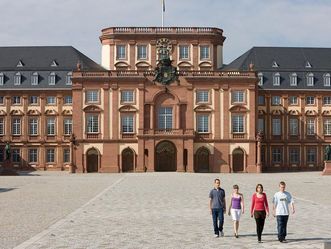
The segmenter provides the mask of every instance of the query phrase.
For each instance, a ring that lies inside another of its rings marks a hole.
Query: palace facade
[[[321,170],[323,165],[323,152],[331,137],[331,109],[330,64],[331,49],[291,48],[253,48],[228,65],[223,65],[223,45],[225,38],[221,29],[201,27],[115,27],[102,30],[100,38],[102,46],[102,67],[71,47],[0,48],[0,138],[3,145],[0,149],[0,164],[5,161],[4,145],[7,141],[11,146],[11,161],[13,166],[20,169],[24,168],[69,170],[73,172],[142,172],[149,171],[208,172],[247,172]]]

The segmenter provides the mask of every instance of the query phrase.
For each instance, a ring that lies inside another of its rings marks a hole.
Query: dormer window
[[[189,60],[189,46],[187,45],[180,45],[179,48],[179,59],[182,60]]]
[[[308,68],[312,68],[312,67],[309,61],[306,61],[305,67]]]
[[[274,68],[278,68],[279,66],[276,61],[273,61],[272,64],[273,69]]]
[[[297,74],[296,73],[292,73],[290,76],[290,86],[297,86]]]
[[[49,85],[55,85],[56,81],[56,74],[53,72],[51,72],[48,79]]]
[[[264,76],[263,78],[263,73],[258,73],[259,82],[258,83],[259,86],[263,86],[263,82]]]
[[[34,72],[31,77],[31,85],[38,85],[39,81],[39,76],[37,72]]]
[[[68,72],[66,78],[66,85],[72,85],[72,72]]]
[[[280,84],[280,75],[278,72],[274,74],[273,77],[273,85],[275,86],[279,86]]]
[[[0,75],[0,85],[3,85],[4,83],[4,73],[1,72]]]
[[[53,67],[57,67],[58,65],[58,63],[54,60],[53,60],[50,66]]]
[[[330,86],[331,85],[330,82],[331,84],[330,79],[330,73],[327,73],[323,75],[324,86]]]
[[[307,82],[307,86],[314,86],[314,74],[312,73],[308,73],[306,77]]]
[[[17,72],[14,77],[14,85],[20,85],[21,83],[21,73],[19,72]]]
[[[117,45],[116,48],[116,59],[119,60],[125,60],[126,58],[126,46],[124,45]]]
[[[24,65],[22,61],[20,59],[17,65],[17,67],[23,67]]]

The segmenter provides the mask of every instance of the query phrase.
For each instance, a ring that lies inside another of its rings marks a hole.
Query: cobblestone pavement
[[[331,216],[330,209],[331,177],[321,176],[319,172],[306,173],[268,174],[201,174],[167,173],[123,174],[107,174],[47,176],[63,185],[63,189],[75,187],[79,192],[83,184],[86,191],[89,186],[94,189],[93,194],[86,195],[79,208],[63,217],[59,214],[55,223],[56,218],[48,219],[49,227],[45,229],[45,223],[41,228],[37,222],[38,218],[32,225],[41,233],[29,233],[29,239],[23,243],[16,241],[17,248],[195,248],[324,248],[324,241],[331,241]],[[287,190],[295,196],[296,213],[289,218],[287,244],[277,242],[275,218],[271,217],[267,218],[265,226],[262,244],[258,244],[255,234],[255,221],[249,215],[250,199],[257,183],[262,183],[270,203],[274,192],[278,191],[278,183],[281,179],[287,182]],[[216,177],[220,177],[222,186],[229,197],[232,184],[238,184],[244,194],[246,202],[246,212],[242,217],[240,227],[240,238],[233,238],[232,222],[229,216],[225,216],[225,223],[224,227],[225,237],[221,238],[213,238],[212,223],[208,208],[208,194]],[[34,178],[30,177],[26,179],[25,191],[15,195],[23,196],[26,192],[35,191],[36,187],[47,190],[43,195],[51,195],[56,189],[51,190],[48,186],[49,181],[45,180],[40,185],[35,187]],[[45,219],[53,212],[52,203],[45,203],[38,194],[32,197],[36,205],[49,205],[50,213],[43,213]],[[16,219],[13,229],[22,225],[20,219],[24,220],[24,216]],[[23,190],[16,189],[5,194],[12,195]],[[2,206],[2,197],[5,193],[0,192],[0,202]],[[10,244],[4,243],[5,248],[11,248]],[[71,198],[78,198],[76,194]],[[10,204],[15,205],[14,201]]]

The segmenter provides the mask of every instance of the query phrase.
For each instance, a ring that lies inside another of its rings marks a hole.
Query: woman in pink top
[[[253,217],[253,214],[256,221],[256,227],[258,239],[258,243],[262,243],[261,238],[264,226],[266,216],[269,216],[269,210],[267,198],[266,194],[263,192],[263,188],[262,184],[257,184],[256,189],[256,193],[254,193],[252,197],[251,212],[251,217]]]

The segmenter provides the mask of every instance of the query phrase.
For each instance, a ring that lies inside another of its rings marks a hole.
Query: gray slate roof
[[[331,87],[324,86],[323,75],[327,73],[331,73],[331,48],[316,48],[282,47],[253,47],[245,53],[226,66],[222,69],[227,71],[234,70],[241,70],[248,71],[250,62],[254,64],[254,70],[263,74],[263,85],[259,88],[268,89],[284,89],[288,90],[292,89],[294,90],[301,89],[314,90],[316,89],[331,90]],[[273,86],[273,73],[280,72],[281,79],[280,86]],[[307,86],[306,75],[311,72],[314,74],[314,86]],[[290,86],[290,73],[297,73],[297,86]],[[276,63],[279,67],[272,67]],[[309,63],[312,67],[305,67]]]
[[[71,86],[66,84],[66,77],[69,72],[71,72],[77,68],[77,63],[80,62],[82,71],[105,71],[105,69],[73,47],[71,46],[38,46],[34,47],[0,47],[0,73],[4,73],[4,85],[0,85],[0,89],[28,89],[71,88]],[[39,76],[39,85],[31,85],[31,77],[34,72],[37,72]],[[14,85],[14,76],[17,72],[21,72],[22,78],[21,85]],[[56,85],[49,85],[48,79],[51,72],[56,73]],[[17,65],[21,62],[24,66],[18,67]]]

